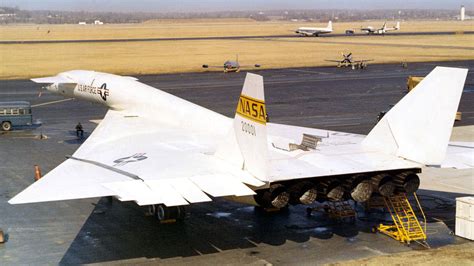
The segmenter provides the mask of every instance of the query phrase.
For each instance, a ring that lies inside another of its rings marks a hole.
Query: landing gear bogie
[[[176,206],[168,207],[162,204],[157,204],[159,205],[153,205],[149,206],[149,214],[153,215],[160,223],[171,223],[176,222],[183,221],[186,215],[186,212],[184,206]]]

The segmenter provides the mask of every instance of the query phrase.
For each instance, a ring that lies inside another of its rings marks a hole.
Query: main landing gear
[[[168,207],[162,204],[157,204],[159,205],[150,205],[148,208],[148,213],[149,215],[153,215],[160,223],[174,223],[178,221],[183,221],[185,217],[186,213],[185,208],[182,206],[178,206]]]

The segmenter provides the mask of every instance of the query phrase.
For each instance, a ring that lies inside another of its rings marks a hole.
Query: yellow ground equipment
[[[416,86],[418,83],[422,81],[424,77],[416,76],[409,76],[407,80],[407,91],[409,92],[413,90]],[[455,120],[457,121],[461,121],[462,116],[462,112],[457,112],[456,115]]]
[[[414,89],[419,82],[421,82],[421,80],[425,77],[415,76],[409,76],[407,80],[407,88],[408,92],[409,92]]]
[[[388,210],[394,223],[393,225],[387,225],[381,224],[374,229],[395,239],[403,243],[410,244],[410,242],[415,241],[427,246],[426,241],[427,238],[426,233],[426,218],[417,197],[414,192],[414,198],[416,199],[419,209],[423,215],[424,220],[424,224],[423,228],[415,214],[412,207],[405,193],[390,197],[384,197],[385,206]]]

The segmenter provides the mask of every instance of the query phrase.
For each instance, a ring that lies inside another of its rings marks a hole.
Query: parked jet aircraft
[[[122,201],[133,201],[140,205],[149,206],[158,219],[182,217],[183,206],[193,203],[211,201],[211,197],[231,196],[235,200],[252,199],[261,206],[282,208],[288,204],[310,204],[316,200],[337,200],[350,198],[360,202],[368,200],[374,192],[386,196],[401,192],[412,192],[417,190],[419,183],[418,173],[423,165],[435,165],[461,167],[472,167],[472,149],[465,151],[460,144],[448,147],[448,142],[467,73],[466,69],[437,67],[381,119],[368,136],[279,124],[267,123],[263,77],[248,72],[237,105],[235,118],[229,118],[177,97],[139,82],[135,78],[90,71],[77,70],[64,72],[52,77],[31,79],[46,86],[47,90],[66,96],[102,104],[110,108],[103,120],[72,156],[9,201],[10,205],[15,204],[113,196]]]
[[[235,61],[231,60],[228,60],[224,62],[223,67],[224,73],[231,72],[240,72],[240,68],[243,67],[250,67],[249,65],[240,65],[240,64],[238,60],[238,54]],[[202,65],[203,68],[220,68],[223,66],[210,66],[206,64]],[[257,68],[261,66],[260,64],[256,64],[252,66],[251,67],[257,67]]]
[[[331,33],[333,30],[332,25],[332,21],[329,21],[327,25],[328,26],[324,28],[310,27],[301,27],[296,30],[295,33],[299,34],[302,36],[308,36],[306,37],[313,36],[319,36],[319,34],[324,34]]]
[[[373,59],[361,60],[354,60],[352,56],[352,53],[347,54],[341,53],[343,57],[343,59],[341,60],[326,60],[324,61],[333,62],[338,62],[337,67],[349,67],[361,69],[367,67],[367,63],[365,62],[373,61]]]
[[[388,27],[387,28],[386,23],[385,21],[382,27],[377,29],[371,26],[363,27],[361,27],[361,31],[365,32],[370,35],[371,34],[378,34],[382,35],[388,32],[389,31],[395,31],[400,29],[400,22],[396,22],[398,23],[393,27]]]

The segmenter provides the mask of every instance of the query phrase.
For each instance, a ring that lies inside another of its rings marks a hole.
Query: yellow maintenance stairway
[[[381,224],[375,229],[403,243],[409,244],[413,241],[419,242],[426,245],[426,218],[417,197],[414,192],[414,197],[424,218],[424,225],[423,228],[415,214],[406,194],[401,194],[390,197],[384,197],[385,205],[389,212],[394,223],[393,225],[387,225]]]

